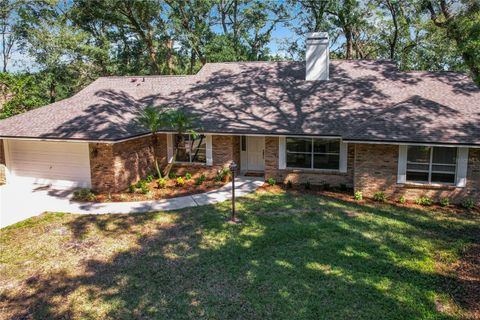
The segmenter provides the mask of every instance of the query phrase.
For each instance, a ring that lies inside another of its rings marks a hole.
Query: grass
[[[290,193],[275,194],[266,192],[240,199],[236,206],[243,224],[231,225],[224,221],[229,213],[229,203],[172,212],[130,215],[90,215],[86,216],[52,213],[28,220],[0,231],[0,319],[225,319],[458,319],[472,314],[472,303],[467,291],[473,285],[456,272],[464,253],[480,242],[480,218],[390,206],[386,204],[361,205],[323,197]]]

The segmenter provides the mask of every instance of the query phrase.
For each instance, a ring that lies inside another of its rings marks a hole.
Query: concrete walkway
[[[58,189],[46,186],[28,186],[8,185],[0,187],[0,228],[37,215],[46,212],[60,212],[84,214],[132,213],[162,211],[166,211],[217,203],[231,199],[231,182],[221,188],[216,190],[205,193],[168,199],[134,202],[96,203],[81,203],[72,201],[73,190],[69,189]],[[236,191],[236,195],[241,196],[253,192],[264,183],[262,178],[246,177],[238,177],[235,179]]]

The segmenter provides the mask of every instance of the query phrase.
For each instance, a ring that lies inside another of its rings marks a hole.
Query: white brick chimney
[[[329,80],[329,40],[328,33],[324,32],[313,32],[307,33],[306,46],[306,81]]]

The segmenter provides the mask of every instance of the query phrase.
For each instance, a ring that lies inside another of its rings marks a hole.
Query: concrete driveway
[[[12,185],[0,186],[0,228],[4,227],[45,212],[59,212],[85,214],[128,213],[132,213],[173,210],[222,202],[231,198],[231,183],[219,189],[201,194],[168,199],[134,202],[100,203],[79,203],[71,200],[73,193],[73,189],[64,189],[47,186],[31,185]],[[241,196],[253,192],[264,183],[263,178],[247,177],[239,177],[235,179],[236,189],[236,195]]]

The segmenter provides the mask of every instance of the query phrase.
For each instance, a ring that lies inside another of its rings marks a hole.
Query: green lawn
[[[224,222],[229,212],[229,203],[166,213],[85,216],[61,214],[46,214],[0,231],[0,319],[48,319],[52,318],[73,319],[380,319],[455,319],[463,317],[472,305],[468,303],[466,288],[473,285],[459,279],[455,271],[462,254],[480,241],[480,217],[393,207],[389,205],[360,205],[312,195],[258,193],[247,198],[239,199],[238,209],[243,225],[231,225]]]

